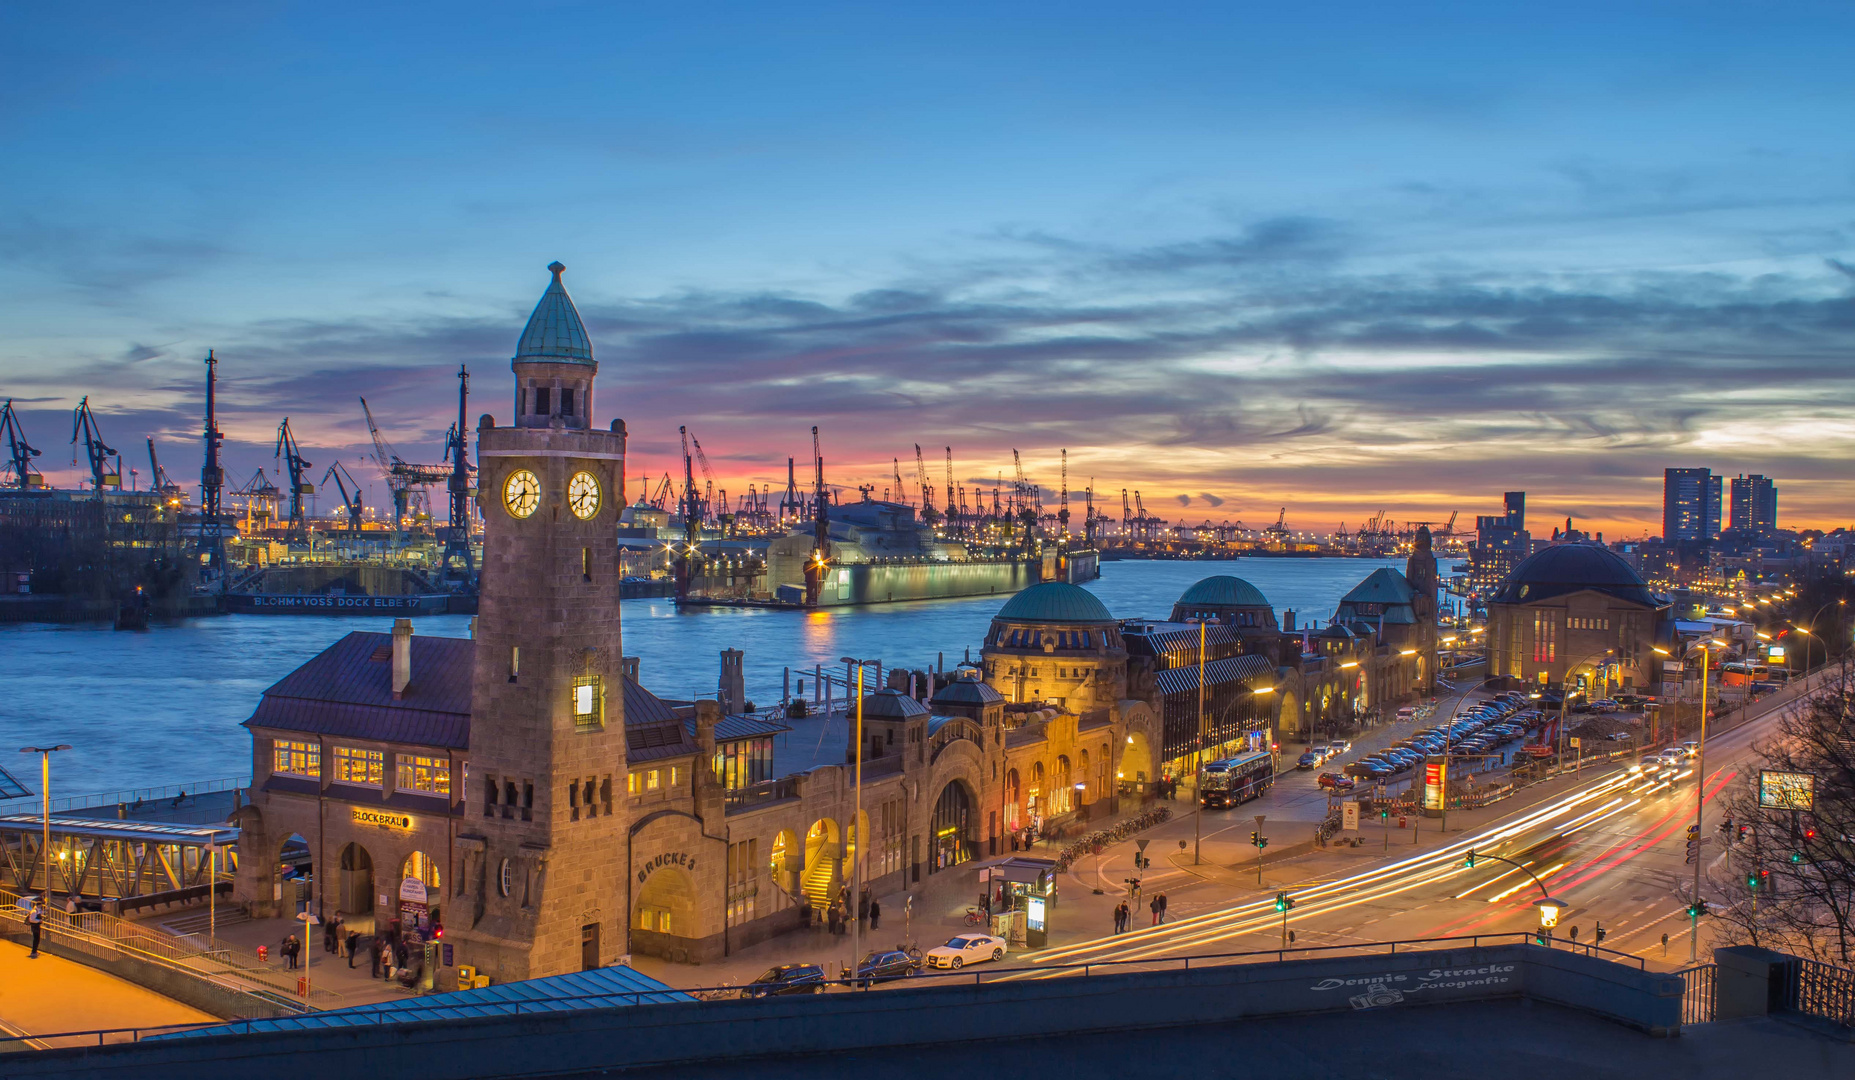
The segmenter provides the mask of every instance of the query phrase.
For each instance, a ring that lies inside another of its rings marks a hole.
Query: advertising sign
[[[1343,816],[1342,829],[1350,831],[1356,831],[1360,828],[1359,817],[1359,806],[1357,802],[1349,800],[1343,803],[1342,810]]]
[[[1785,661],[1787,653],[1786,646],[1780,645],[1770,645],[1768,651],[1768,660],[1775,662]]]
[[[1803,811],[1814,810],[1814,778],[1812,774],[1769,770],[1761,770],[1759,776],[1758,803],[1761,808]]]
[[[1433,811],[1441,813],[1444,803],[1446,776],[1445,769],[1445,759],[1440,756],[1431,756],[1424,763],[1424,782],[1423,805],[1426,812]]]

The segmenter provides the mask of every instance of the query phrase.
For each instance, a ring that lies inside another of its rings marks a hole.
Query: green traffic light
[[[1466,856],[1465,868],[1472,868],[1475,866],[1476,858],[1476,853],[1471,849]]]
[[[1803,860],[1802,852],[1792,852],[1790,856],[1790,862],[1793,864],[1800,864]]]

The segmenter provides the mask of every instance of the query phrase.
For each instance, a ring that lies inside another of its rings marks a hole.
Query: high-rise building
[[[1499,587],[1513,569],[1531,553],[1531,538],[1525,527],[1525,492],[1505,492],[1504,497],[1504,513],[1498,516],[1482,515],[1477,517],[1477,541],[1471,552],[1470,586],[1475,592],[1485,594]]]
[[[1731,486],[1730,526],[1739,536],[1773,540],[1777,530],[1777,490],[1771,478],[1756,474],[1739,476],[1733,479]]]
[[[1721,520],[1723,477],[1712,475],[1708,468],[1669,468],[1665,470],[1664,491],[1663,539],[1669,545],[1701,545],[1712,541],[1720,532]]]

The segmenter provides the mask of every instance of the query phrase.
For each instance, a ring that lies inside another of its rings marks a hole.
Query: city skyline
[[[885,486],[895,458],[910,485],[917,442],[938,486],[946,445],[968,490],[1011,475],[1011,449],[1049,490],[1066,447],[1072,491],[1093,481],[1112,517],[1125,486],[1170,521],[1233,520],[1322,531],[1374,515],[1465,523],[1525,489],[1536,524],[1571,518],[1610,539],[1660,534],[1664,468],[1769,476],[1782,488],[1781,528],[1844,526],[1849,487],[1840,464],[1854,447],[1848,153],[1822,143],[1848,95],[1817,77],[1851,27],[1833,8],[1764,15],[1751,31],[1728,14],[1626,15],[1595,7],[1540,15],[1354,12],[1339,30],[1282,17],[1185,10],[1130,30],[1104,8],[1072,10],[1059,28],[1032,11],[769,15],[744,6],[711,21],[567,5],[538,18],[476,10],[444,23],[409,9],[382,16],[360,37],[340,10],[10,15],[4,143],[16,165],[0,186],[17,215],[0,229],[0,395],[15,399],[49,478],[69,486],[68,412],[84,394],[146,486],[145,435],[177,481],[197,479],[202,356],[217,349],[231,479],[265,465],[285,415],[320,474],[338,456],[383,504],[357,394],[408,458],[438,461],[460,362],[498,386],[549,260],[560,258],[602,364],[598,417],[629,422],[633,477],[677,472],[676,427],[693,429],[733,499],[751,482],[779,488],[817,423],[832,484]],[[508,400],[483,392],[470,410],[508,418]]]

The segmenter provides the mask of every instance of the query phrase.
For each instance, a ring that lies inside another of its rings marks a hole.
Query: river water
[[[315,616],[220,616],[154,626],[145,632],[117,632],[99,625],[0,625],[0,764],[37,791],[37,760],[6,752],[18,746],[69,743],[73,749],[54,756],[54,795],[71,795],[241,776],[250,773],[250,738],[241,725],[264,690],[348,631],[389,631],[392,618]],[[802,612],[758,609],[722,609],[680,612],[667,599],[625,601],[623,609],[624,652],[640,658],[640,682],[666,699],[714,695],[721,649],[744,650],[748,697],[763,705],[779,699],[783,667],[808,674],[816,663],[841,671],[840,656],[879,658],[888,666],[931,667],[942,657],[949,668],[977,645],[1003,598],[984,597]],[[1177,596],[1194,581],[1213,574],[1236,574],[1260,588],[1277,609],[1295,609],[1300,624],[1326,621],[1345,592],[1379,566],[1402,567],[1402,560],[1253,558],[1219,562],[1129,561],[1103,563],[1103,577],[1088,585],[1118,618],[1165,618]],[[417,634],[467,636],[468,616],[435,616],[414,620]]]

